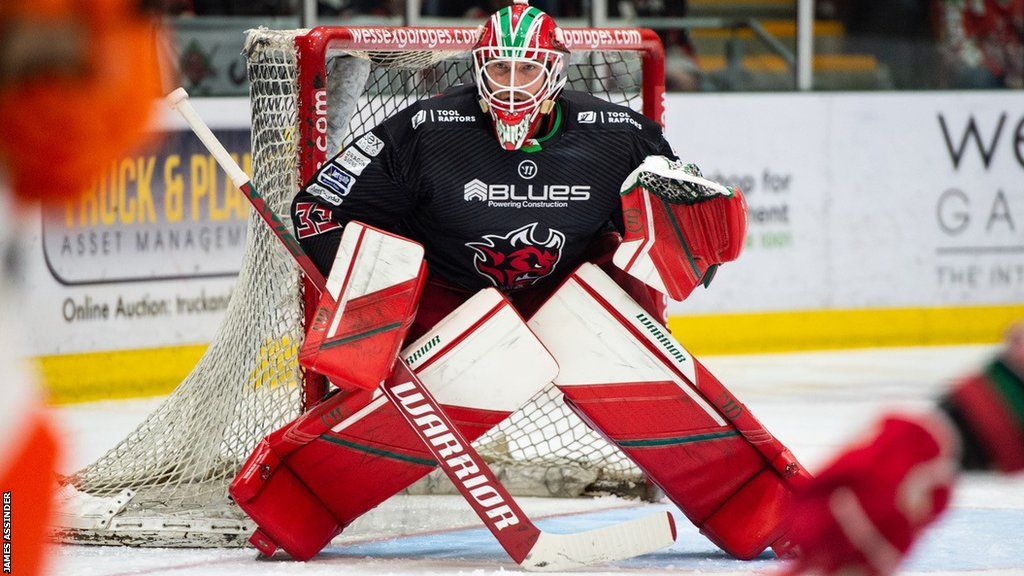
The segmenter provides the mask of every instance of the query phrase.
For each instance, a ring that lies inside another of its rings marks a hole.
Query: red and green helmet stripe
[[[516,18],[515,10],[516,6],[511,6],[500,9],[494,16],[496,24],[495,37],[499,48],[523,48],[527,47],[529,32],[537,18],[545,15],[542,11],[532,6],[528,7]],[[503,58],[513,54],[502,51]]]

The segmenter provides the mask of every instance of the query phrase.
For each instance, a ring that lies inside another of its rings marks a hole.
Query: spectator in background
[[[696,62],[695,51],[685,29],[675,29],[664,31],[658,31],[665,48],[666,71],[666,91],[696,91],[700,89],[700,71]]]
[[[930,15],[932,0],[819,0],[816,6],[816,18],[840,20],[845,31],[840,50],[848,54],[871,54],[882,64],[876,72],[874,89],[905,89],[936,88],[938,57],[935,50],[936,34],[933,20]]]
[[[847,32],[856,35],[884,37],[893,36],[908,38],[935,38],[928,16],[930,0],[820,0],[816,6],[816,17],[821,18],[838,19],[844,23]]]
[[[422,13],[426,16],[451,17],[460,17],[480,19],[486,18],[501,8],[510,4],[512,0],[422,0]],[[580,9],[580,0],[530,0],[531,5],[553,16],[578,16]],[[566,8],[570,13],[566,14]]]
[[[557,14],[561,14],[561,0],[533,0],[530,4],[548,13]]]
[[[608,2],[611,14],[628,18],[632,16],[647,17],[684,17],[688,9],[686,0],[622,0],[618,2]]]
[[[193,4],[192,0],[142,0],[140,4],[148,11],[157,16],[170,16],[189,15],[194,14]]]
[[[954,88],[1024,88],[1024,0],[938,0],[938,9],[940,24],[941,48],[948,86]]]

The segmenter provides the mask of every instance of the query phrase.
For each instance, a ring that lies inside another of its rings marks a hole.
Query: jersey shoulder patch
[[[561,100],[566,109],[566,124],[575,129],[609,132],[646,132],[657,128],[657,124],[639,112],[633,110],[628,107],[613,103],[583,92],[565,90]]]
[[[410,120],[411,128],[415,130],[489,129],[488,119],[478,104],[475,86],[471,85],[460,85],[448,90],[443,94],[422,100],[418,104],[418,109]]]

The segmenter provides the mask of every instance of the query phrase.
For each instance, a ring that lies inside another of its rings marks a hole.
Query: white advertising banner
[[[45,209],[29,239],[28,285],[32,287],[29,299],[35,331],[28,335],[34,356],[135,348],[147,348],[209,342],[226,310],[245,247],[248,202],[226,177],[187,127],[170,112],[162,113],[157,132],[164,136],[158,145],[147,147],[118,161],[77,201]],[[243,168],[251,169],[248,99],[199,100],[193,102]]]
[[[738,261],[724,266],[708,290],[697,290],[686,302],[670,307],[673,314],[1006,304],[1024,302],[1024,100],[1019,92],[947,93],[754,94],[680,94],[667,97],[667,137],[684,160],[699,164],[707,177],[743,188],[750,206],[748,245]],[[82,200],[46,213],[29,243],[29,286],[35,329],[29,336],[34,356],[209,342],[220,324],[244,251],[247,204],[180,121],[170,112],[164,114],[159,129],[171,134],[161,145],[118,162]],[[249,164],[248,100],[243,99],[196,99],[194,104],[244,166]]]
[[[743,187],[750,206],[748,245],[738,261],[724,266],[708,291],[696,291],[689,301],[671,307],[673,313],[726,311],[730,312],[1006,304],[1024,302],[1024,100],[1019,92],[941,93],[906,93],[674,95],[667,100],[667,137],[684,160],[698,163],[708,177]]]

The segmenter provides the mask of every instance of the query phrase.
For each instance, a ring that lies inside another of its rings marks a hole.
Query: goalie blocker
[[[780,555],[790,550],[789,534],[783,521],[789,510],[793,485],[810,477],[790,452],[759,423],[746,407],[596,265],[584,264],[561,286],[528,323],[560,365],[555,383],[564,394],[567,403],[582,419],[625,452],[710,540],[727,552],[740,559],[752,559],[770,546]]]

